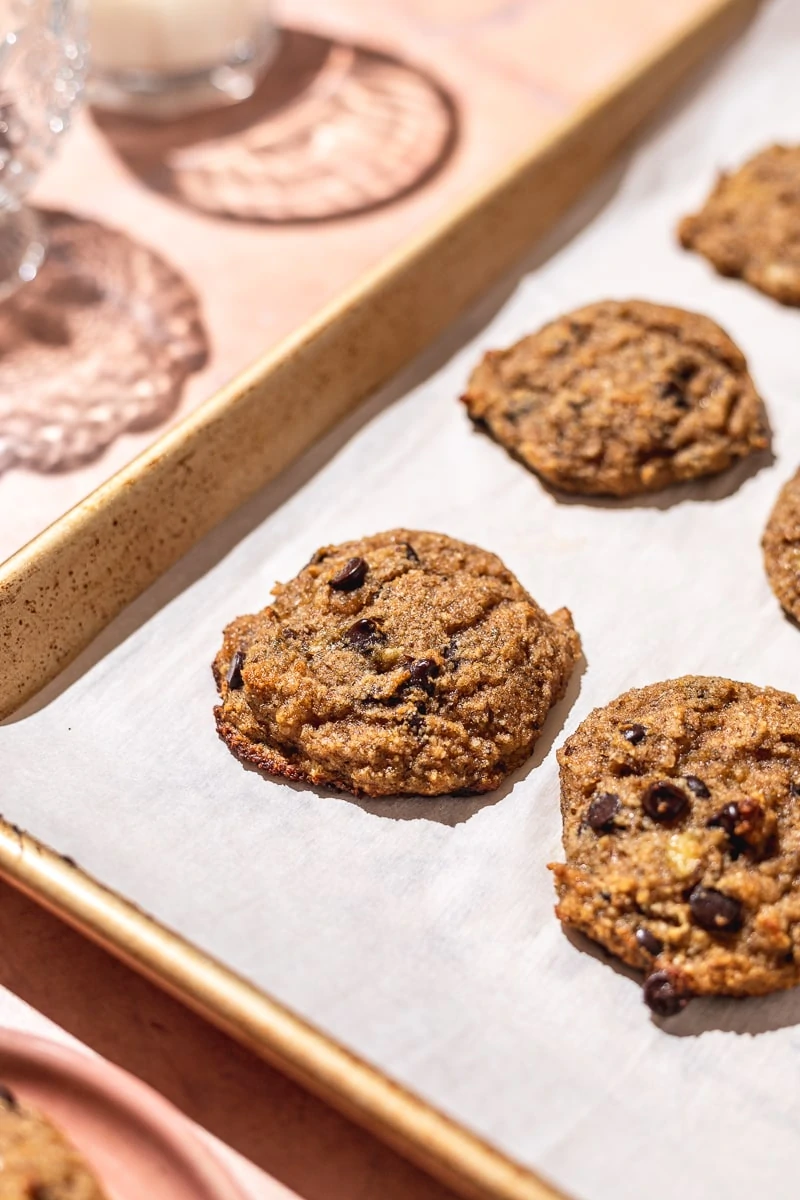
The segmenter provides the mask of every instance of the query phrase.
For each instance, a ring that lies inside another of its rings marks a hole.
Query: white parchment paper
[[[598,208],[581,232],[517,284],[416,366],[416,387],[392,387],[199,548],[125,615],[76,670],[0,734],[1,811],[483,1135],[584,1200],[795,1198],[800,1160],[800,993],[747,1001],[697,1001],[663,1030],[650,1020],[636,982],[568,940],[555,920],[548,861],[561,854],[554,747],[595,706],[632,686],[687,672],[719,674],[799,690],[800,634],[782,617],[763,576],[758,538],[779,486],[800,461],[800,317],[676,248],[676,219],[701,201],[719,165],[732,164],[773,139],[800,140],[800,4],[785,0],[769,7],[739,46],[583,209]],[[365,803],[266,780],[241,766],[214,735],[210,665],[226,620],[267,604],[273,580],[291,577],[318,545],[398,525],[445,531],[498,552],[542,604],[571,606],[584,643],[588,665],[552,718],[534,763],[488,799]],[[718,319],[743,346],[772,416],[776,462],[635,503],[560,501],[488,439],[473,433],[456,397],[481,350],[506,343],[567,308],[606,296],[639,296],[695,307]]]

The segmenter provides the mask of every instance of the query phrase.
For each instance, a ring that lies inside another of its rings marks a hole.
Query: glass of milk
[[[169,118],[248,98],[252,94],[274,55],[278,38],[265,0],[89,0],[91,58],[90,99],[100,107],[157,118]]]

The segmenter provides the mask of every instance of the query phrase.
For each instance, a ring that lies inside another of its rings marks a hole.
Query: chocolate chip
[[[689,361],[685,361],[677,366],[673,372],[674,376],[684,382],[690,382],[697,374],[700,369],[699,364]]]
[[[692,917],[696,924],[709,932],[731,932],[740,928],[742,923],[742,905],[738,900],[714,888],[708,888],[698,885],[693,890],[688,901]]]
[[[363,585],[368,569],[366,561],[360,557],[353,557],[347,561],[343,567],[328,581],[330,587],[334,590],[348,592],[358,589]]]
[[[375,622],[367,618],[361,618],[352,624],[346,631],[344,637],[354,649],[360,652],[367,652],[383,639],[381,633]]]
[[[691,998],[691,994],[681,985],[680,981],[673,972],[666,970],[661,970],[650,975],[645,982],[643,991],[644,1001],[655,1015],[663,1018],[675,1015],[683,1010]]]
[[[669,782],[663,781],[651,785],[645,793],[642,802],[643,809],[651,819],[660,823],[670,823],[675,821],[685,814],[689,806],[689,800],[684,792]]]
[[[433,680],[439,673],[438,664],[432,659],[419,659],[412,662],[409,668],[409,682],[413,685],[420,687],[429,694],[433,694],[434,688]]]
[[[756,802],[749,800],[744,800],[740,802],[732,802],[726,805],[710,818],[707,823],[708,827],[721,827],[729,837],[746,842],[750,842],[759,838],[764,822],[764,810]]]
[[[640,724],[635,723],[625,727],[622,731],[622,735],[630,744],[635,745],[639,744],[646,736],[646,728]]]
[[[635,936],[637,944],[645,951],[653,956],[657,956],[663,950],[663,943],[651,931],[644,927],[640,927],[636,932]]]
[[[585,820],[591,829],[599,832],[609,828],[620,807],[619,797],[612,793],[601,793],[591,803],[586,813]]]
[[[709,798],[710,792],[704,781],[698,777],[693,775],[688,775],[683,778],[686,785],[695,795],[701,798]]]
[[[0,1083],[0,1102],[13,1109],[17,1109],[17,1101],[13,1092],[4,1084]]]
[[[404,545],[407,559],[419,563],[420,561],[419,557],[413,546],[409,543],[405,541]]]
[[[227,683],[230,690],[240,690],[243,686],[243,681],[242,670],[245,660],[245,652],[239,649],[234,655],[227,676]]]
[[[677,407],[684,408],[688,408],[688,402],[686,396],[684,387],[678,382],[674,380],[670,380],[660,385],[658,390],[660,398],[673,400]]]
[[[800,798],[800,783],[794,781],[790,783],[789,789],[790,793],[793,798]]]

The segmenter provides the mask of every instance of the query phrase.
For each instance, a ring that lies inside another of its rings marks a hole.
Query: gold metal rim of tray
[[[417,353],[535,243],[692,69],[741,31],[760,5],[760,0],[709,0],[697,17],[510,168],[376,268],[304,328],[261,359],[0,567],[0,643],[5,648],[0,683],[0,718],[13,712],[51,680],[128,604],[204,536]],[[19,829],[0,820],[0,875],[465,1197],[475,1200],[557,1200],[563,1193],[394,1082],[276,1001]],[[158,530],[152,530],[152,512],[162,514]]]

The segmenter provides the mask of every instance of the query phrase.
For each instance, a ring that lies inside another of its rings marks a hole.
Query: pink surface
[[[242,1185],[250,1200],[453,1200],[453,1194],[205,1022],[4,883],[0,883],[0,1023],[59,1041],[88,1057],[95,1051],[148,1083],[190,1119],[195,1136],[205,1139]]]
[[[0,1029],[0,1077],[22,1101],[42,1111],[65,1133],[88,1161],[111,1200],[139,1200],[148,1194],[166,1200],[244,1200],[244,1193],[200,1142],[183,1116],[152,1089],[99,1057],[82,1054],[55,1042],[10,1029]]]
[[[38,186],[38,200],[113,223],[154,247],[185,273],[201,295],[213,345],[208,367],[190,381],[175,421],[272,344],[296,328],[367,269],[543,135],[601,87],[608,85],[630,62],[679,27],[703,6],[701,0],[674,0],[669,4],[642,4],[640,0],[394,0],[375,5],[374,0],[285,0],[274,6],[280,23],[387,50],[430,74],[451,94],[459,115],[459,141],[442,170],[423,187],[387,206],[354,217],[302,226],[260,226],[206,215],[153,192],[129,172],[87,114],[79,120],[61,155]],[[0,558],[7,556],[110,475],[152,440],[158,431],[121,437],[97,462],[76,471],[47,477],[16,469],[0,477]]]

